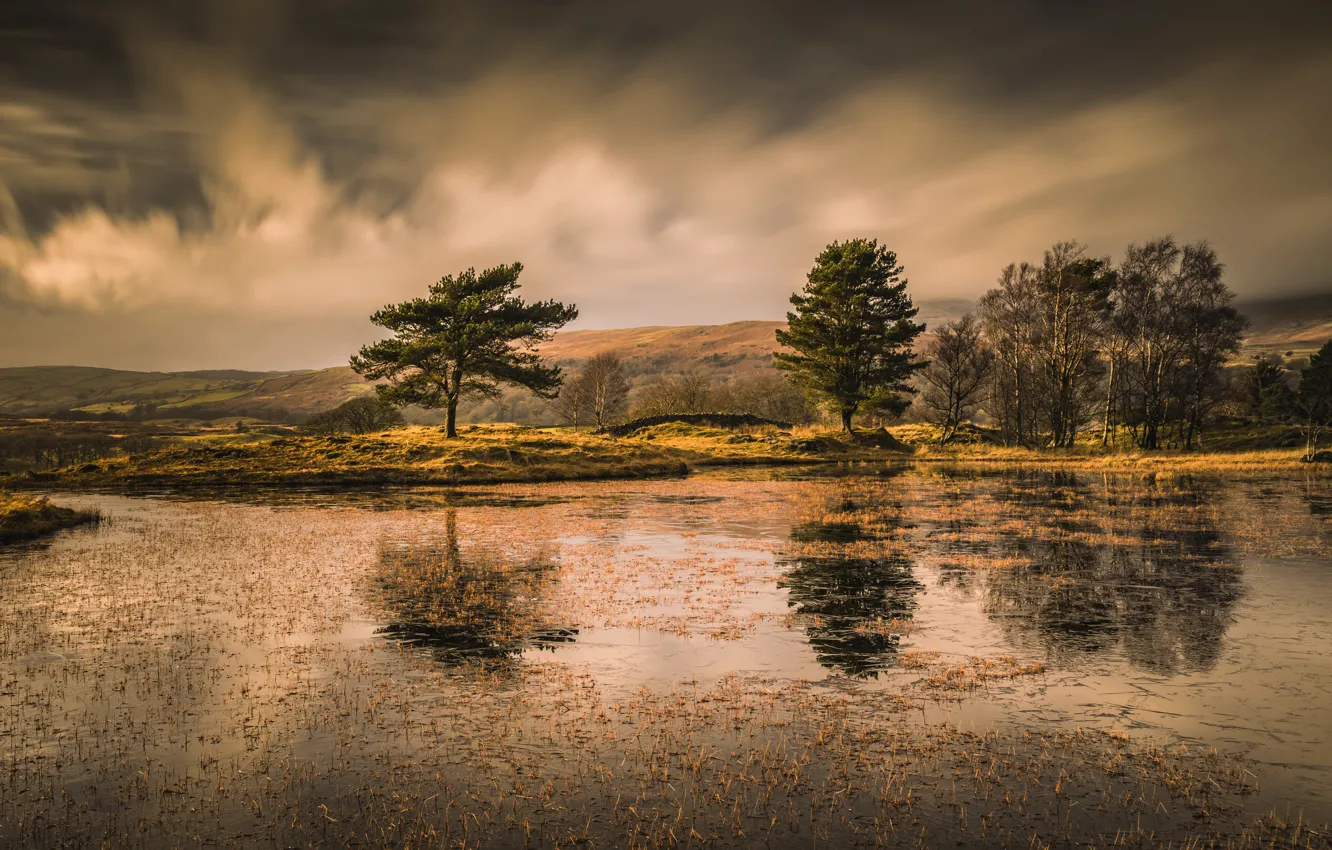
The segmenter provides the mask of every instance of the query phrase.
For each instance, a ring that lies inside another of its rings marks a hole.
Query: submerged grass
[[[37,498],[19,494],[11,494],[0,491],[0,543],[5,543],[36,538],[63,529],[97,521],[98,515],[94,512],[80,511],[51,504],[46,498]]]

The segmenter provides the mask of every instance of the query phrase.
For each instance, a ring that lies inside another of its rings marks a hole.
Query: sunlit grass
[[[97,521],[97,513],[76,510],[55,505],[45,498],[0,491],[0,543],[36,538],[62,529]]]
[[[680,475],[685,469],[678,455],[650,445],[578,434],[549,432],[518,426],[463,426],[457,439],[447,439],[439,428],[417,426],[375,434],[338,436],[210,434],[180,439],[158,451],[73,467],[39,479],[74,485],[100,486],[166,484],[188,486],[229,485],[292,485],[465,484]]]

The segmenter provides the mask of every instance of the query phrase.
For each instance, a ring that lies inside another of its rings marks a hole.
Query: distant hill
[[[129,414],[139,405],[155,405],[153,416],[219,419],[245,416],[292,423],[370,390],[370,386],[346,365],[326,369],[289,372],[252,372],[212,370],[173,373],[124,371],[89,367],[31,367],[0,369],[0,415],[41,417],[64,411]],[[626,360],[633,385],[640,386],[660,374],[696,371],[723,379],[772,369],[771,357],[776,347],[774,331],[785,323],[774,321],[744,321],[718,325],[568,331],[559,334],[541,348],[546,357],[571,369],[601,351],[616,351]],[[1332,336],[1332,295],[1239,304],[1253,324],[1244,355],[1295,352],[1289,361],[1293,366]],[[555,421],[545,402],[517,389],[500,398],[472,404],[462,411],[463,421],[513,421],[541,424]],[[920,318],[930,327],[960,315],[973,307],[971,301],[922,301]],[[431,421],[431,414],[419,411],[414,418]]]
[[[1245,348],[1253,354],[1288,356],[1293,360],[1306,358],[1332,337],[1332,293],[1298,297],[1240,302],[1236,306],[1252,322]]]
[[[211,418],[249,416],[280,421],[295,421],[371,389],[367,384],[347,367],[299,372],[244,372],[231,369],[173,373],[124,371],[89,367],[56,367],[0,368],[0,414],[41,417],[67,411],[91,414],[129,414],[145,407],[156,408],[156,417]]]

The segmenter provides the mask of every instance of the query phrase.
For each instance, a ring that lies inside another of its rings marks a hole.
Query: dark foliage
[[[307,433],[325,435],[343,433],[362,434],[378,432],[405,425],[402,414],[396,407],[377,397],[367,396],[348,401],[331,410],[317,414],[309,419],[300,429]]]
[[[776,367],[790,374],[792,382],[828,405],[840,418],[844,430],[851,431],[852,417],[861,410],[901,415],[915,390],[907,381],[926,364],[916,359],[911,345],[925,327],[912,321],[918,311],[912,304],[895,254],[873,240],[855,239],[830,244],[817,258],[803,291],[790,296],[794,311],[788,313],[788,329],[776,331],[777,342],[794,350],[773,355]]]
[[[428,296],[387,306],[370,317],[373,323],[392,332],[393,337],[364,347],[350,360],[352,368],[369,379],[385,381],[376,389],[382,399],[397,406],[416,405],[431,409],[445,408],[447,436],[456,436],[456,414],[459,400],[465,397],[495,397],[503,384],[525,387],[542,398],[554,398],[563,379],[559,367],[544,364],[534,347],[577,316],[577,309],[552,300],[527,304],[516,296],[521,263],[488,268],[479,274],[473,269],[444,277],[430,287]]]

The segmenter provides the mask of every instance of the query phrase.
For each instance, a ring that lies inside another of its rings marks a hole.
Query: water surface
[[[1266,812],[1322,823],[1332,818],[1332,546],[1329,483],[1310,478],[1125,477],[955,469],[873,469],[870,474],[769,478],[751,471],[683,480],[354,493],[244,493],[185,498],[64,494],[61,501],[102,510],[109,521],[0,556],[0,798],[0,836],[50,845],[85,838],[152,845],[165,833],[301,842],[357,829],[386,843],[449,841],[509,846],[536,839],[744,844],[765,821],[770,844],[869,843],[888,834],[931,846],[943,834],[975,845],[1086,840],[1150,826],[1153,835],[1237,834]],[[1072,792],[1042,777],[1067,771]]]

